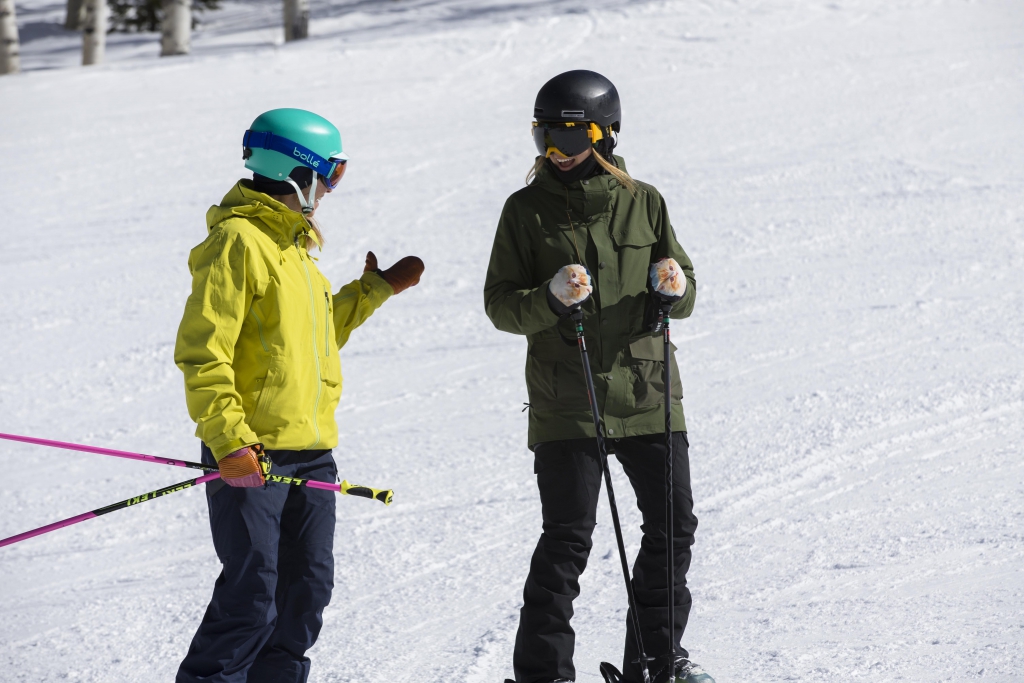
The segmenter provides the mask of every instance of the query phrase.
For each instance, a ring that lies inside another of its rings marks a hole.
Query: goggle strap
[[[243,147],[266,149],[277,152],[293,159],[298,163],[306,166],[321,174],[324,170],[331,172],[331,162],[317,154],[308,148],[284,137],[275,135],[270,132],[246,130],[243,139]]]

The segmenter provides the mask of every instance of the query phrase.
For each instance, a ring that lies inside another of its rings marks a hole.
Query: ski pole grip
[[[347,480],[343,480],[340,485],[340,492],[343,494],[379,500],[387,506],[392,503],[394,491],[389,489],[381,490],[355,484],[350,484]]]

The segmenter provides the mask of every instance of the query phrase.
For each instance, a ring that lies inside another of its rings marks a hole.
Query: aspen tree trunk
[[[106,0],[85,0],[85,12],[83,26],[83,50],[82,65],[90,65],[102,63],[105,56],[105,42],[107,31],[107,16],[108,12]]]
[[[83,24],[83,0],[67,0],[66,11],[66,18],[64,28],[68,30],[76,31],[81,29]]]
[[[190,53],[190,40],[192,25],[192,15],[191,0],[163,0],[162,39],[161,56],[184,55]]]
[[[20,72],[19,43],[14,4],[14,0],[0,0],[0,75]]]
[[[308,38],[308,27],[310,10],[309,5],[309,0],[284,0],[284,16],[285,40],[290,41],[304,39]]]

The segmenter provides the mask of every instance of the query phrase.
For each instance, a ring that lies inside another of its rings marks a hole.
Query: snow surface
[[[539,530],[539,507],[525,435],[524,340],[495,331],[482,313],[482,279],[496,220],[505,197],[520,186],[535,152],[527,133],[535,91],[548,77],[570,68],[596,68],[616,82],[625,105],[620,149],[634,175],[658,186],[667,199],[678,236],[695,263],[699,290],[693,318],[674,325],[686,395],[699,528],[690,580],[695,603],[684,644],[719,681],[1024,680],[1024,97],[1024,3],[1011,0],[709,0],[686,2],[451,0],[315,2],[310,41],[282,45],[279,1],[236,2],[203,17],[191,57],[159,59],[155,34],[112,36],[106,66],[80,68],[78,36],[59,30],[63,1],[18,1],[25,74],[0,78],[0,292],[0,430],[192,459],[199,455],[171,348],[189,283],[186,253],[205,236],[204,214],[241,174],[240,135],[258,112],[277,106],[306,106],[338,122],[353,160],[343,186],[320,209],[329,240],[320,265],[337,287],[358,275],[369,247],[386,263],[415,252],[428,264],[423,284],[389,302],[345,347],[338,461],[343,477],[397,491],[392,508],[352,497],[338,500],[336,592],[313,657],[312,681],[496,681],[509,675],[522,584]],[[0,681],[170,681],[203,612],[218,572],[202,492],[195,489],[0,550]],[[0,538],[190,477],[189,471],[0,442]],[[620,661],[626,602],[604,503],[575,619],[579,681],[596,682],[599,660]],[[614,466],[631,554],[638,546],[638,517],[629,487]]]

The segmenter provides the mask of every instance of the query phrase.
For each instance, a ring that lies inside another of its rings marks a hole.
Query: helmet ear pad
[[[267,177],[253,172],[253,186],[256,191],[269,195],[280,196],[293,194],[295,190],[288,182]],[[306,190],[312,184],[313,176],[313,170],[304,166],[298,166],[293,168],[288,177],[294,181],[302,190]]]
[[[610,134],[610,131],[617,130],[617,123],[615,126],[611,126],[605,129],[605,134],[594,146],[595,151],[607,160],[611,161],[614,148],[616,147],[617,141],[616,137]]]

